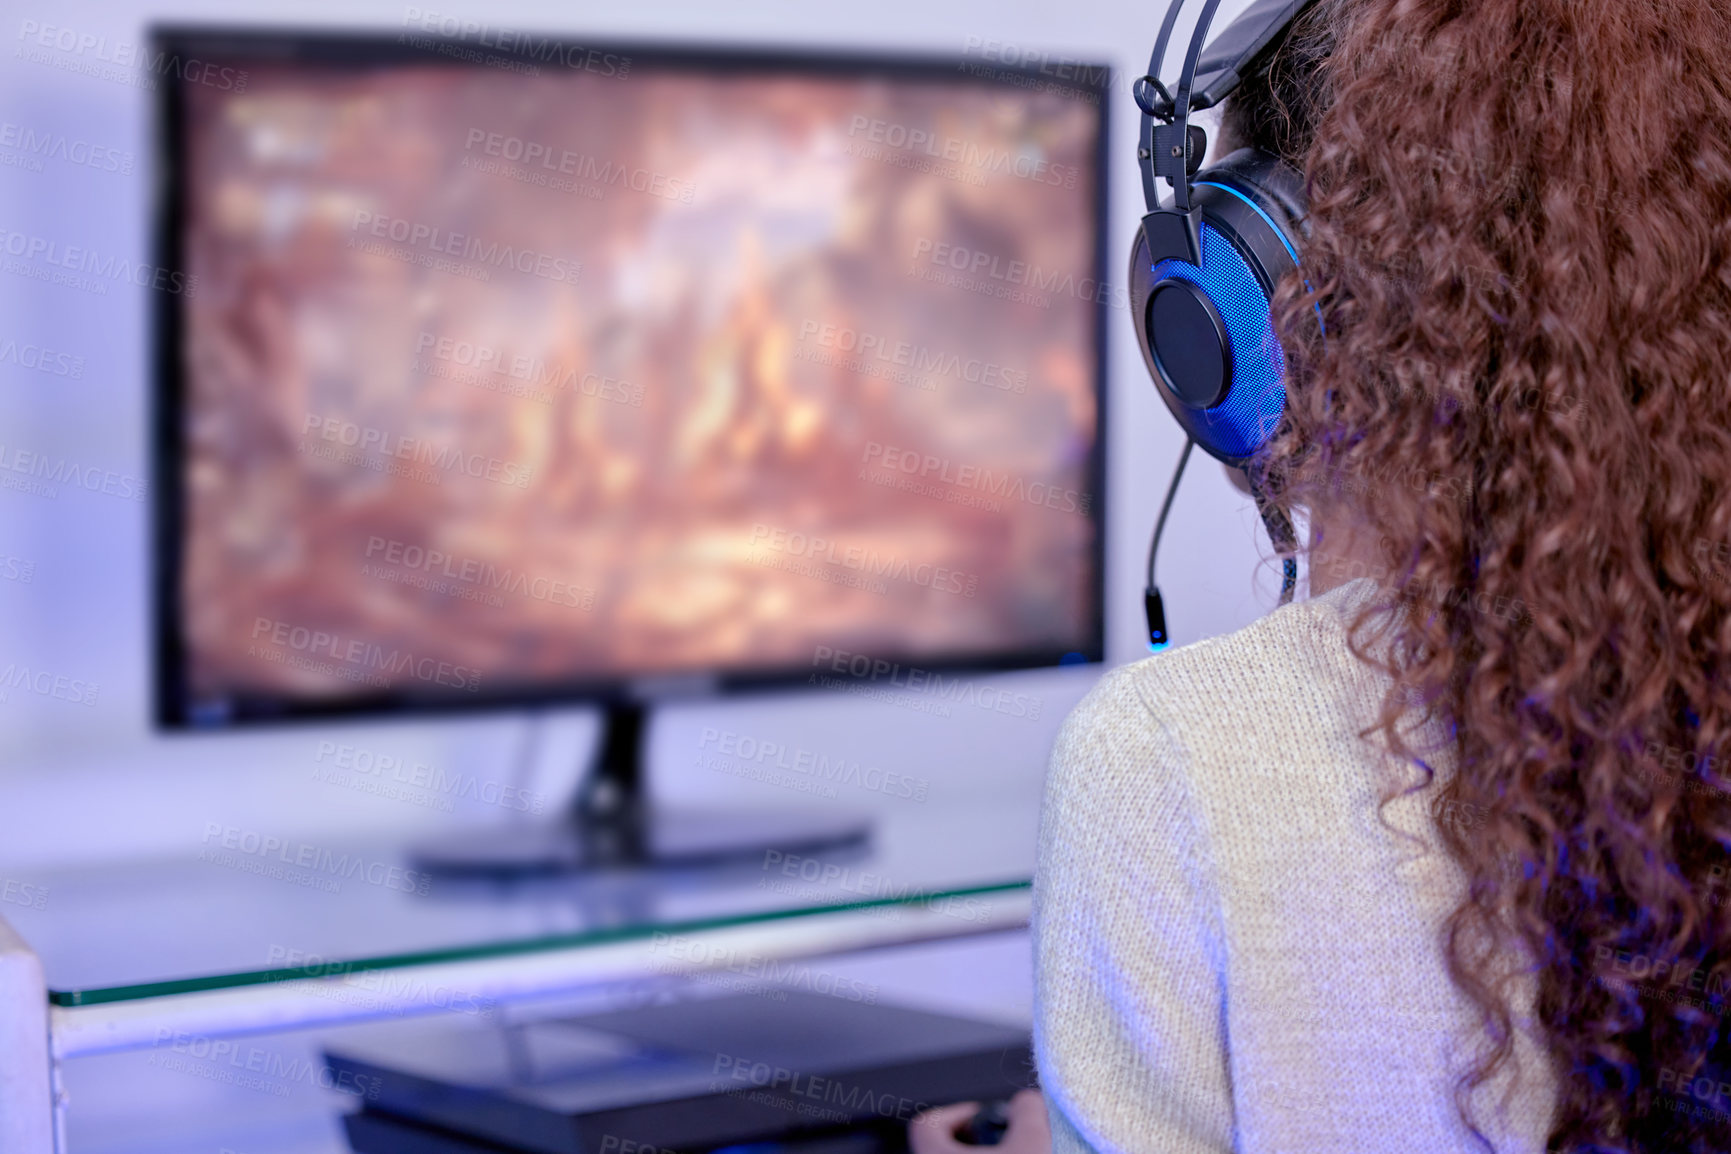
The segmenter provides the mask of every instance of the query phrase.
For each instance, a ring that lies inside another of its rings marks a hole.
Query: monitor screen
[[[745,685],[806,675],[825,652],[948,667],[1013,667],[1101,656],[1102,94],[975,63],[659,50],[463,56],[438,39],[180,35],[168,45],[202,61],[165,91],[165,257],[191,288],[163,303],[158,459],[161,542],[159,714],[170,723],[592,695],[692,676]]]

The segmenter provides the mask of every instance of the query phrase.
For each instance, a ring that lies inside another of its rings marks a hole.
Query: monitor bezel
[[[179,593],[185,537],[185,447],[184,300],[176,294],[152,294],[151,437],[153,718],[159,730],[234,728],[308,721],[357,720],[634,702],[796,690],[834,672],[818,665],[679,671],[525,684],[488,685],[473,693],[387,690],[323,700],[231,692],[220,713],[203,713],[186,689],[187,652]],[[1111,67],[1063,56],[1057,65],[973,59],[964,54],[870,51],[851,52],[806,47],[585,40],[568,34],[546,34],[542,43],[627,57],[632,63],[708,70],[818,75],[879,74],[894,79],[938,79],[1022,89],[1034,84],[1072,93],[1095,108],[1095,147],[1089,163],[1094,180],[1094,302],[1095,426],[1086,477],[1090,501],[1092,579],[1083,644],[1075,649],[1024,649],[940,657],[884,651],[867,655],[923,675],[984,674],[1103,661],[1106,582],[1108,327],[1113,287],[1107,265]],[[425,48],[397,42],[403,30],[173,24],[148,29],[151,59],[250,58],[379,66],[405,61],[455,68],[482,66],[452,58],[429,58]],[[152,245],[156,267],[182,268],[184,124],[180,83],[166,74],[154,88]]]

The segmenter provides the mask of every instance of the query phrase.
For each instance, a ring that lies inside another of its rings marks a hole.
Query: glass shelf
[[[793,855],[718,867],[579,874],[506,883],[427,879],[408,871],[402,847],[296,843],[266,851],[223,848],[219,837],[176,858],[23,876],[42,896],[39,907],[7,904],[0,911],[41,957],[54,1005],[91,1005],[361,971],[557,950],[845,911],[928,906],[957,918],[956,933],[967,933],[985,897],[1030,887],[1038,806],[1030,802],[880,815],[869,846],[800,858]]]

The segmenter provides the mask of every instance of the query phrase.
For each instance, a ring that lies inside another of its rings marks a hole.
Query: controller
[[[986,1103],[956,1130],[956,1137],[961,1143],[972,1146],[995,1146],[1000,1143],[1009,1125],[1008,1101],[999,1100]]]

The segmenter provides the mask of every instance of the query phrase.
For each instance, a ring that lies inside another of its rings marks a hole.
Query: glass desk
[[[164,1030],[216,1036],[507,1002],[656,972],[689,971],[741,957],[789,958],[1002,930],[1027,924],[1038,814],[1035,800],[880,815],[868,846],[807,857],[775,855],[726,867],[583,874],[501,883],[426,878],[409,870],[402,849],[350,844],[267,846],[245,833],[224,831],[173,859],[23,877],[42,894],[41,908],[9,904],[0,913],[40,959],[47,988],[56,1058],[159,1044]]]

